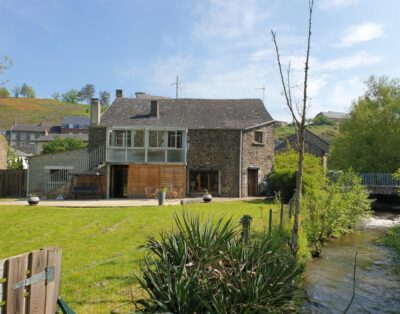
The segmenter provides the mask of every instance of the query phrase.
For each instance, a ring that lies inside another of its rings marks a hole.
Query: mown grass
[[[10,129],[14,121],[20,124],[37,124],[42,122],[46,125],[59,125],[63,117],[68,115],[71,116],[89,116],[89,106],[87,105],[66,103],[52,99],[28,98],[15,98],[10,97],[6,98],[0,98],[0,129]]]
[[[216,218],[223,217],[233,217],[233,221],[239,222],[241,216],[248,214],[253,217],[252,230],[257,231],[265,230],[268,224],[269,208],[273,209],[273,225],[279,220],[278,207],[273,203],[260,200],[258,201],[242,201],[202,204],[193,204],[182,206],[111,208],[66,208],[15,206],[0,205],[0,224],[1,228],[0,245],[0,259],[44,247],[57,246],[63,248],[62,269],[62,295],[80,313],[108,313],[110,308],[115,308],[133,298],[137,298],[142,293],[137,287],[132,272],[137,271],[144,253],[138,247],[144,244],[147,237],[152,235],[157,236],[163,231],[173,228],[173,215],[181,213],[184,208],[190,213],[196,213],[205,217],[212,215]],[[130,282],[134,285],[129,288]]]

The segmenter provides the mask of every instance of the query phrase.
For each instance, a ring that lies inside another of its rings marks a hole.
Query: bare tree
[[[291,251],[293,255],[297,255],[298,247],[299,221],[301,209],[301,199],[303,175],[304,149],[304,137],[306,126],[306,115],[309,107],[308,94],[307,96],[308,86],[309,58],[310,55],[311,41],[312,17],[314,0],[309,0],[308,37],[304,72],[303,93],[302,101],[296,102],[293,99],[291,88],[290,73],[291,75],[290,63],[289,63],[285,79],[282,67],[279,50],[276,38],[276,32],[271,30],[272,39],[275,46],[277,61],[279,69],[284,97],[285,95],[286,105],[290,112],[292,117],[297,136],[298,168],[296,176],[296,188],[294,198],[294,221],[292,231]]]

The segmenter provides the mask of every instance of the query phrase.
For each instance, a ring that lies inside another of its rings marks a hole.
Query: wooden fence
[[[27,190],[27,170],[0,170],[0,198],[9,197],[25,197]]]
[[[3,314],[40,314],[52,314],[56,313],[57,300],[60,293],[61,263],[62,250],[59,248],[48,248],[8,258],[4,260],[0,260],[0,313]]]

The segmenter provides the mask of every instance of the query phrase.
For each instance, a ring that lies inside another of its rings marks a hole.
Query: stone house
[[[36,150],[36,145],[35,140],[41,136],[46,135],[50,133],[59,133],[58,128],[56,127],[47,126],[42,123],[36,125],[20,124],[14,123],[10,130],[9,135],[9,145],[13,148],[20,151],[30,154],[35,154]]]
[[[213,196],[231,197],[259,196],[260,186],[272,169],[274,153],[274,121],[259,99],[166,99],[124,98],[121,90],[117,90],[117,98],[101,117],[98,99],[93,99],[91,106],[91,125],[89,129],[89,151],[102,147],[106,148],[105,160],[107,197],[115,198],[122,197],[144,197],[148,189],[167,187],[181,192],[182,196],[187,195],[191,196],[200,195],[207,189]]]

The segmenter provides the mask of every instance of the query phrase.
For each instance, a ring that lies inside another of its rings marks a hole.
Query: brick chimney
[[[91,99],[90,118],[90,124],[93,125],[99,125],[100,123],[100,118],[101,110],[100,103],[98,98],[93,98]]]
[[[151,107],[150,116],[153,117],[157,117],[157,119],[160,115],[160,110],[159,105],[157,100],[151,100]]]
[[[123,98],[123,90],[121,89],[117,89],[116,92],[116,98]]]

